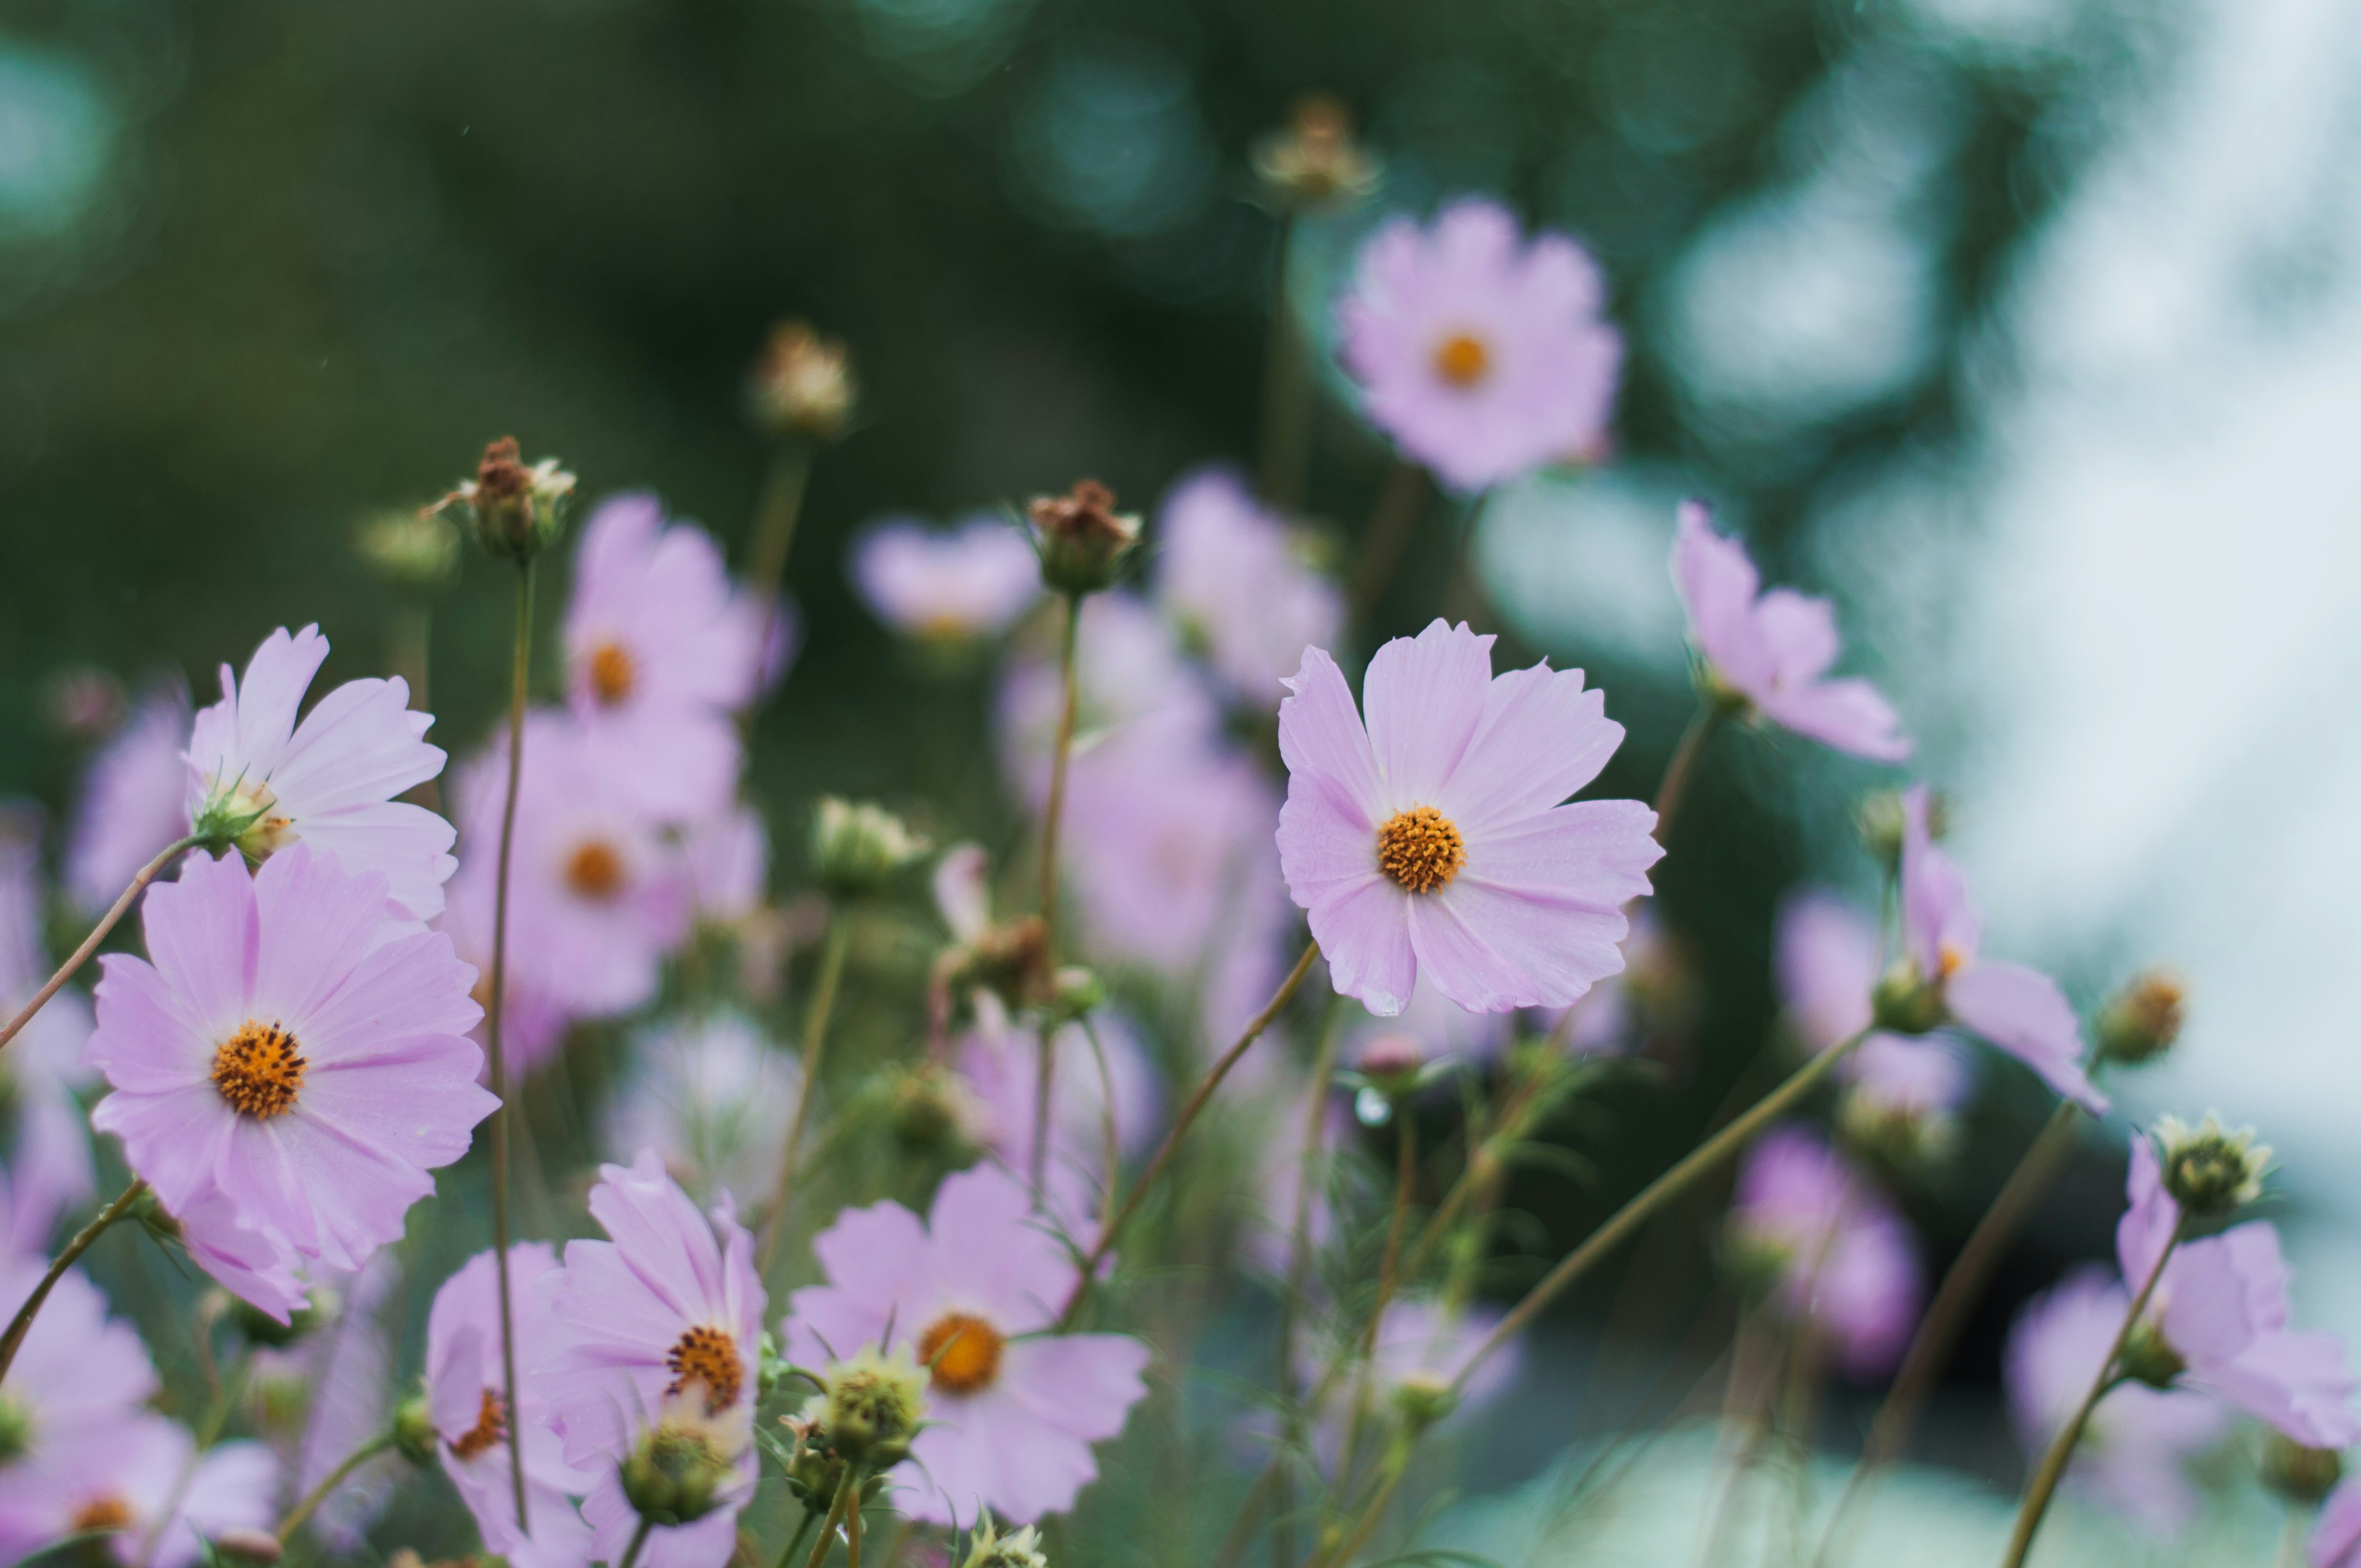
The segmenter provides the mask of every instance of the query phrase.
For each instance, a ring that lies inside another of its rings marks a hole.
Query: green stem
[[[394,1439],[391,1431],[372,1437],[346,1457],[281,1519],[275,1531],[276,1539],[284,1545],[328,1497],[361,1465],[393,1446]]]
[[[1697,760],[1708,740],[1729,714],[1721,704],[1708,702],[1701,704],[1683,733],[1661,781],[1653,805],[1657,817],[1654,833],[1660,844],[1670,845],[1670,825],[1685,795]]]
[[[1093,1053],[1101,1087],[1101,1128],[1103,1182],[1100,1221],[1103,1229],[1113,1223],[1119,1183],[1121,1157],[1119,1136],[1115,1113],[1116,1101],[1110,1063],[1092,1017],[1086,1013],[1079,1020]]]
[[[193,835],[176,840],[145,865],[72,953],[26,1005],[0,1029],[0,1048],[10,1042],[89,959],[148,884],[181,853],[206,841],[203,837]]]
[[[1360,625],[1375,610],[1392,581],[1424,510],[1431,488],[1424,469],[1408,460],[1398,460],[1388,476],[1359,543],[1359,563],[1348,588],[1348,624]]]
[[[636,1568],[637,1562],[652,1531],[653,1521],[642,1514],[636,1527],[618,1568]]]
[[[1333,996],[1320,1035],[1307,1097],[1298,1187],[1290,1220],[1288,1272],[1279,1310],[1277,1385],[1284,1413],[1284,1440],[1279,1455],[1302,1444],[1304,1408],[1295,1389],[1295,1324],[1297,1312],[1309,1291],[1312,1255],[1311,1231],[1314,1184],[1321,1179],[1332,1076],[1345,1014],[1345,997]],[[1266,1484],[1280,1486],[1274,1537],[1273,1568],[1292,1568],[1295,1559],[1292,1500],[1282,1463],[1274,1462],[1247,1500],[1250,1508]],[[1243,1528],[1247,1513],[1243,1508],[1234,1533]]]
[[[861,1478],[857,1468],[849,1466],[840,1477],[821,1530],[806,1561],[805,1568],[822,1568],[838,1530],[844,1520],[849,1500],[859,1491]]]
[[[811,467],[812,451],[807,444],[792,440],[782,446],[774,457],[761,495],[750,559],[750,581],[764,616],[763,636],[758,647],[758,658],[766,658],[776,630],[784,576]]]
[[[822,1517],[822,1511],[806,1507],[794,1535],[777,1561],[776,1568],[793,1568],[796,1559],[812,1530],[818,1525]]]
[[[510,1144],[511,1109],[503,1047],[505,980],[511,872],[521,780],[533,621],[534,561],[529,554],[520,561],[517,584],[507,773],[498,854],[492,959],[486,1026],[489,1088],[498,1102],[490,1119],[489,1144],[494,1248],[500,1317],[504,1410],[513,1413],[519,1409],[511,1267]],[[505,1424],[518,1531],[530,1535],[529,1510],[522,1457],[521,1423],[511,1417]]]
[[[1049,791],[1043,822],[1039,882],[1039,905],[1054,959],[1059,880],[1058,846],[1079,703],[1078,665],[1079,620],[1083,600],[1080,594],[1069,594],[1065,599],[1066,611],[1060,650],[1062,700],[1053,754]]]
[[[1402,1245],[1413,1194],[1416,1166],[1415,1123],[1406,1098],[1393,1106],[1397,1130],[1397,1181],[1374,1301],[1361,1337],[1361,1365],[1345,1438],[1334,1475],[1339,1486],[1348,1484],[1368,1416],[1375,1378],[1375,1360],[1382,1319],[1399,1286]]]
[[[829,1024],[850,947],[851,913],[840,905],[831,917],[807,1018],[800,1058],[800,1081],[757,1261],[757,1274],[766,1277],[785,1228],[785,1218],[797,1168],[798,1152],[804,1136],[821,1067]]]
[[[0,1341],[0,1378],[4,1380],[35,1319],[58,1280],[105,1230],[123,1218],[148,1190],[145,1179],[135,1179],[120,1195],[70,1240],[13,1317]]]
[[[845,1519],[845,1530],[847,1544],[847,1568],[861,1568],[862,1535],[863,1510],[857,1500],[848,1509]]]
[[[1301,507],[1308,479],[1312,404],[1310,381],[1289,303],[1290,264],[1297,224],[1296,213],[1291,208],[1279,214],[1267,348],[1260,472],[1262,493],[1274,505],[1290,512]]]
[[[1382,1518],[1401,1480],[1412,1444],[1409,1433],[1400,1434],[1389,1451],[1384,1471],[1373,1494],[1360,1510],[1356,1527],[1340,1543],[1316,1552],[1307,1568],[1340,1568],[1353,1558],[1366,1543]]]

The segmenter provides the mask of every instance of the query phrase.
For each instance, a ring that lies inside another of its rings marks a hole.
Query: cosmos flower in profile
[[[480,1014],[468,993],[475,976],[441,933],[385,931],[386,879],[351,872],[307,843],[276,852],[250,876],[239,858],[194,856],[175,883],[152,888],[142,915],[149,961],[121,953],[104,956],[87,1058],[115,1089],[92,1113],[93,1126],[121,1136],[126,1160],[176,1214],[218,1192],[245,1224],[303,1256],[348,1271],[402,1234],[405,1211],[434,1190],[432,1171],[458,1158],[495,1102],[475,1085],[482,1055],[466,1035]]]
[[[69,1531],[83,1484],[71,1480],[126,1445],[148,1416],[143,1408],[160,1385],[140,1337],[128,1322],[109,1318],[105,1298],[78,1268],[62,1274],[27,1332],[0,1397],[0,1420],[19,1450],[0,1463],[0,1557],[11,1562]],[[24,1255],[0,1260],[0,1311],[13,1317],[38,1285],[48,1267],[45,1257]]]
[[[1329,963],[1333,986],[1381,1016],[1400,1013],[1422,978],[1458,1006],[1476,1012],[1568,1005],[1623,965],[1624,905],[1651,892],[1646,872],[1664,852],[1653,836],[1655,814],[1638,801],[1562,802],[1596,777],[1623,737],[1578,671],[1554,672],[1544,663],[1495,677],[1490,668],[1491,638],[1437,620],[1415,639],[1393,639],[1372,658],[1363,682],[1367,726],[1335,663],[1323,650],[1309,649],[1279,714],[1279,746],[1290,777],[1277,834],[1284,875]]]
[[[188,765],[184,753],[190,743],[192,717],[186,686],[176,677],[153,686],[135,706],[125,722],[93,758],[84,775],[72,819],[62,872],[65,889],[77,908],[93,916],[109,907],[144,864],[189,830]]]
[[[1427,229],[1401,216],[1382,226],[1363,247],[1349,291],[1338,306],[1345,363],[1361,388],[1368,418],[1455,490],[1476,492],[1549,464],[1595,456],[1605,444],[1624,351],[1620,333],[1602,318],[1606,284],[1595,261],[1572,239],[1552,233],[1523,241],[1515,214],[1495,202],[1468,199],[1444,207]]]
[[[280,1484],[280,1462],[266,1445],[250,1440],[220,1443],[201,1454],[187,1429],[161,1416],[143,1415],[101,1442],[87,1443],[43,1474],[38,1469],[26,1479],[37,1483],[20,1500],[0,1500],[0,1548],[22,1528],[45,1545],[90,1530],[114,1532],[102,1560],[132,1568],[191,1568],[205,1556],[202,1542],[232,1530],[266,1530],[276,1521]],[[152,1534],[156,1546],[144,1555],[141,1547]]]
[[[1015,622],[1042,594],[1039,565],[1023,532],[996,513],[977,513],[948,529],[935,529],[913,518],[885,518],[862,529],[851,548],[850,574],[863,600],[879,620],[900,633],[927,641],[958,643],[996,636]]]
[[[995,1165],[983,1164],[943,1179],[927,1222],[892,1201],[843,1212],[813,1245],[829,1283],[796,1291],[784,1329],[789,1354],[800,1365],[820,1365],[867,1344],[907,1343],[929,1373],[928,1418],[907,1459],[891,1473],[896,1508],[915,1520],[947,1525],[973,1520],[981,1508],[1017,1523],[1065,1510],[1097,1473],[1090,1444],[1117,1435],[1144,1388],[1148,1347],[1129,1336],[1100,1333],[1047,1334],[1079,1275],[1073,1257],[1040,1223],[1023,1184]]]
[[[1257,501],[1239,474],[1224,467],[1211,467],[1183,476],[1163,500],[1159,521],[1158,604],[1243,702],[1266,711],[1283,696],[1283,679],[1299,665],[1305,646],[1332,644],[1344,623],[1344,598],[1334,583],[1305,564],[1283,521]]]
[[[1758,574],[1743,545],[1715,532],[1701,502],[1682,502],[1672,567],[1696,647],[1707,663],[1708,684],[1775,724],[1841,751],[1882,762],[1900,762],[1912,752],[1894,711],[1871,683],[1859,677],[1826,679],[1842,647],[1829,602],[1783,587],[1762,591]]]
[[[415,922],[430,921],[444,905],[443,885],[454,872],[452,826],[434,813],[398,799],[403,792],[441,773],[445,753],[423,740],[434,718],[410,710],[408,687],[401,678],[352,680],[332,690],[297,723],[297,709],[330,649],[316,625],[291,635],[279,628],[256,650],[241,682],[225,663],[221,670],[223,698],[195,715],[187,753],[187,810],[200,827],[213,817],[246,824],[236,842],[255,861],[300,842],[334,857],[351,874],[377,873],[385,881],[391,918]]]
[[[1842,1157],[1808,1131],[1794,1126],[1774,1128],[1749,1149],[1728,1222],[1732,1253],[1745,1269],[1761,1269],[1772,1284],[1771,1302],[1784,1318],[1812,1322],[1828,1338],[1838,1362],[1852,1376],[1867,1377],[1890,1370],[1902,1354],[1917,1320],[1923,1287],[1922,1269],[1909,1228],[1882,1191],[1861,1178]]]

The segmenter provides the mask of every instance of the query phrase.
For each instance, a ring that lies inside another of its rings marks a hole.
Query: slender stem
[[[1066,612],[1060,651],[1062,701],[1052,761],[1052,772],[1042,831],[1039,884],[1039,906],[1054,956],[1059,882],[1058,846],[1079,702],[1077,660],[1082,595],[1070,594],[1065,598]]]
[[[1637,1194],[1548,1273],[1502,1320],[1455,1375],[1454,1391],[1463,1390],[1473,1372],[1601,1258],[1699,1179],[1735,1156],[1758,1131],[1802,1100],[1868,1036],[1865,1029],[1811,1059],[1744,1113],[1709,1137]]]
[[[1295,1325],[1297,1313],[1309,1290],[1312,1253],[1311,1228],[1314,1184],[1321,1180],[1332,1075],[1345,1014],[1345,998],[1334,995],[1325,1014],[1310,1080],[1297,1189],[1290,1220],[1288,1272],[1279,1306],[1277,1386],[1284,1414],[1282,1455],[1302,1442],[1304,1407],[1295,1389]],[[1243,1508],[1233,1534],[1244,1528],[1247,1511],[1266,1483],[1279,1486],[1273,1541],[1273,1568],[1293,1568],[1295,1551],[1291,1492],[1283,1464],[1274,1462]]]
[[[750,554],[750,579],[765,620],[756,657],[766,662],[772,641],[776,634],[785,570],[796,528],[811,466],[812,451],[807,444],[794,440],[782,445],[774,459],[759,499],[755,529]]]
[[[1317,942],[1310,942],[1291,971],[1262,1010],[1248,1022],[1236,1042],[1215,1062],[1197,1086],[1142,1174],[1085,1258],[1080,1275],[1060,1315],[1058,1328],[1061,1332],[1071,1328],[1101,1266],[1113,1249],[1120,1233],[1164,1169],[1178,1146],[1223,1080],[1294,995],[1320,953]]]
[[[391,639],[391,663],[410,686],[410,711],[430,713],[429,679],[433,619],[433,603],[421,598],[402,600],[395,609]],[[440,813],[441,802],[438,778],[428,778],[406,793],[405,798]]]
[[[1263,496],[1273,504],[1289,511],[1301,508],[1308,479],[1312,408],[1311,381],[1289,302],[1290,264],[1298,219],[1291,207],[1279,215],[1267,345],[1260,474]]]
[[[796,1096],[756,1264],[759,1276],[766,1276],[785,1228],[785,1220],[824,1052],[828,1028],[850,946],[851,913],[841,906],[831,916],[811,1002],[807,1012]]]
[[[145,1179],[135,1179],[120,1195],[70,1240],[12,1319],[0,1341],[0,1379],[4,1379],[39,1310],[59,1279],[106,1229],[124,1217],[148,1190]]]
[[[25,1006],[0,1029],[0,1048],[6,1046],[88,959],[148,885],[181,853],[206,841],[203,838],[193,835],[176,840],[145,865],[73,952]]]
[[[1412,1442],[1407,1431],[1398,1436],[1389,1453],[1383,1473],[1375,1491],[1360,1511],[1358,1520],[1351,1534],[1336,1545],[1315,1552],[1309,1568],[1341,1568],[1365,1545],[1392,1499],[1406,1469]]]
[[[806,1506],[795,1533],[777,1561],[776,1568],[792,1568],[812,1530],[818,1524],[823,1512]]]
[[[2054,1439],[2028,1486],[2002,1568],[2021,1568],[2058,1485],[2097,1404],[2114,1385],[2114,1371],[2125,1345],[2143,1315],[2180,1239],[2185,1222],[2177,1225],[2128,1310],[2085,1398]]]
[[[642,1515],[618,1568],[635,1568],[639,1558],[652,1531],[653,1522],[647,1516]]]
[[[1728,710],[1718,703],[1707,702],[1699,706],[1682,735],[1660,783],[1653,803],[1657,819],[1654,833],[1660,844],[1670,843],[1670,828],[1700,754],[1715,731],[1727,718]]]
[[[1035,1211],[1039,1212],[1047,1208],[1046,1180],[1049,1144],[1049,1124],[1052,1112],[1052,1091],[1056,1062],[1056,1040],[1059,1031],[1046,1021],[1038,1032],[1033,1124],[1028,1168]]]
[[[1079,1020],[1094,1058],[1101,1088],[1102,1166],[1103,1169],[1101,1225],[1103,1229],[1113,1223],[1120,1177],[1120,1141],[1115,1117],[1115,1091],[1109,1060],[1093,1018],[1085,1013]]]
[[[283,1546],[322,1504],[363,1464],[391,1448],[395,1440],[389,1430],[372,1437],[357,1448],[333,1470],[281,1519],[274,1531],[277,1539]]]
[[[857,1468],[849,1466],[839,1479],[837,1489],[818,1536],[806,1560],[805,1568],[821,1568],[831,1547],[838,1530],[844,1520],[849,1501],[860,1488],[861,1477]]]
[[[1348,1483],[1368,1416],[1375,1377],[1375,1358],[1382,1320],[1399,1286],[1403,1238],[1413,1195],[1416,1167],[1415,1120],[1406,1101],[1394,1105],[1397,1137],[1397,1179],[1375,1298],[1360,1339],[1361,1365],[1345,1438],[1334,1474],[1339,1486]]]
[[[1348,624],[1361,623],[1375,609],[1393,580],[1427,502],[1431,486],[1423,467],[1399,458],[1388,476],[1359,543],[1359,564],[1352,577],[1348,592]]]
[[[501,1326],[501,1355],[506,1434],[518,1531],[530,1535],[529,1510],[522,1456],[517,1375],[511,1266],[510,1142],[511,1109],[504,1052],[505,976],[511,860],[522,771],[533,620],[534,561],[528,555],[518,564],[507,776],[498,852],[492,959],[486,1027],[489,1088],[498,1102],[490,1119],[489,1147],[494,1247]]]
[[[861,1568],[863,1513],[862,1508],[857,1502],[849,1508],[845,1519],[845,1530],[847,1544],[847,1568]]]

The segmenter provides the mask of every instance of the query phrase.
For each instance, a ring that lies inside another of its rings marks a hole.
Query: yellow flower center
[[[121,1531],[130,1529],[136,1523],[136,1515],[130,1503],[118,1494],[105,1494],[84,1502],[72,1515],[69,1522],[69,1533],[77,1534],[93,1531]]]
[[[1450,884],[1466,861],[1466,846],[1457,827],[1433,806],[1421,806],[1396,814],[1379,828],[1377,842],[1378,866],[1405,890],[1414,894],[1429,894]]]
[[[943,1392],[961,1396],[978,1393],[996,1381],[1005,1337],[987,1321],[966,1312],[950,1312],[939,1320],[921,1335],[917,1349],[918,1362],[931,1369],[932,1387]]]
[[[294,1036],[275,1021],[267,1025],[250,1019],[216,1050],[211,1076],[222,1098],[238,1113],[264,1121],[288,1113],[296,1102],[307,1066]]]
[[[693,1383],[704,1388],[706,1415],[711,1416],[735,1405],[742,1389],[743,1372],[735,1341],[725,1330],[700,1325],[687,1330],[666,1354],[666,1365],[675,1377],[664,1392],[668,1398],[683,1394]]]
[[[452,1455],[464,1462],[474,1459],[503,1441],[507,1434],[503,1402],[497,1390],[486,1387],[482,1391],[478,1416],[476,1425],[448,1444]]]
[[[565,878],[569,888],[581,898],[602,902],[614,898],[621,892],[626,879],[623,858],[612,845],[601,839],[588,839],[578,845],[566,862]]]
[[[602,706],[617,707],[631,696],[636,685],[636,666],[630,652],[618,642],[603,641],[594,648],[588,661],[588,677],[593,695]]]
[[[1483,340],[1463,331],[1446,338],[1433,350],[1433,364],[1436,375],[1452,387],[1462,389],[1473,388],[1488,377],[1492,367],[1492,355]]]

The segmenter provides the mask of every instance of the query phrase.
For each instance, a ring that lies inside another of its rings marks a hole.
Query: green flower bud
[[[905,868],[925,856],[930,848],[928,840],[909,829],[898,817],[874,804],[851,802],[827,795],[818,803],[813,828],[813,860],[821,882],[840,898],[873,892]]]
[[[392,1434],[395,1450],[412,1463],[423,1466],[434,1464],[440,1438],[427,1399],[421,1394],[407,1398],[397,1406],[392,1421]],[[489,1398],[485,1403],[493,1405]]]
[[[2342,1477],[2342,1456],[2334,1450],[2308,1448],[2275,1431],[2267,1438],[2260,1468],[2261,1478],[2271,1490],[2301,1507],[2315,1507],[2323,1500]]]
[[[530,466],[523,464],[514,437],[504,437],[488,444],[475,478],[462,483],[443,503],[443,507],[459,506],[461,517],[479,547],[494,558],[522,561],[554,545],[562,535],[577,482],[575,476],[560,467],[557,458],[545,458]]]
[[[972,1535],[970,1548],[961,1568],[1048,1568],[1046,1556],[1038,1548],[1038,1529],[1029,1525],[1009,1535],[1001,1535],[988,1513],[981,1517]]]
[[[888,1092],[888,1123],[897,1141],[913,1150],[945,1149],[960,1139],[968,1122],[961,1081],[939,1065],[929,1063],[905,1069],[893,1079]]]
[[[1105,1003],[1107,993],[1105,986],[1093,971],[1084,967],[1069,965],[1060,968],[1055,977],[1052,1008],[1061,1020],[1083,1017]]]
[[[308,1296],[305,1304],[293,1311],[284,1325],[247,1302],[233,1298],[230,1310],[235,1326],[250,1343],[282,1348],[336,1320],[342,1301],[333,1290],[314,1289]]]
[[[36,1433],[36,1424],[33,1412],[24,1402],[11,1394],[0,1393],[0,1467],[24,1457],[31,1449]]]
[[[866,1346],[850,1361],[831,1365],[825,1373],[823,1389],[807,1404],[803,1418],[816,1429],[816,1438],[841,1457],[873,1474],[893,1466],[906,1456],[924,1413],[928,1378],[906,1346],[890,1355],[881,1355],[874,1346]]]
[[[736,1476],[737,1448],[726,1440],[722,1426],[698,1413],[702,1392],[694,1401],[674,1400],[659,1421],[643,1431],[620,1467],[620,1477],[626,1498],[643,1519],[659,1526],[685,1525],[708,1516],[727,1500],[726,1490]]]
[[[1872,1000],[1873,1021],[1879,1029],[1909,1036],[1925,1035],[1943,1023],[1946,1013],[1941,980],[1924,976],[1914,960],[1906,957],[1896,959],[1882,975],[1873,989]]]
[[[1065,497],[1037,497],[1027,507],[1031,536],[1046,586],[1057,592],[1076,598],[1105,588],[1115,581],[1139,542],[1141,524],[1138,515],[1115,512],[1115,494],[1096,480],[1080,480]]]
[[[2153,1132],[2158,1142],[2163,1186],[2186,1214],[2218,1218],[2259,1197],[2273,1149],[2255,1142],[2255,1128],[2225,1128],[2215,1113],[2210,1112],[2194,1129],[2169,1115],[2158,1119]]]
[[[1869,854],[1891,874],[1897,872],[1904,834],[1905,812],[1902,791],[1880,790],[1864,796],[1855,811],[1855,826]],[[1930,795],[1928,806],[1928,831],[1931,839],[1941,839],[1948,831],[1948,806],[1945,797],[1938,794]]]
[[[2127,1339],[2118,1365],[2125,1377],[2161,1389],[2170,1387],[2187,1368],[2185,1358],[2166,1340],[2160,1325],[2151,1321],[2140,1323]]]
[[[1450,1379],[1438,1372],[1421,1370],[1407,1375],[1392,1389],[1392,1402],[1408,1428],[1415,1434],[1448,1416],[1457,1404]]]
[[[2135,977],[2103,1006],[2094,1028],[2098,1058],[2131,1066],[2143,1064],[2163,1055],[2177,1039],[2184,1019],[2185,988],[2179,977],[2162,969],[2150,969]]]

